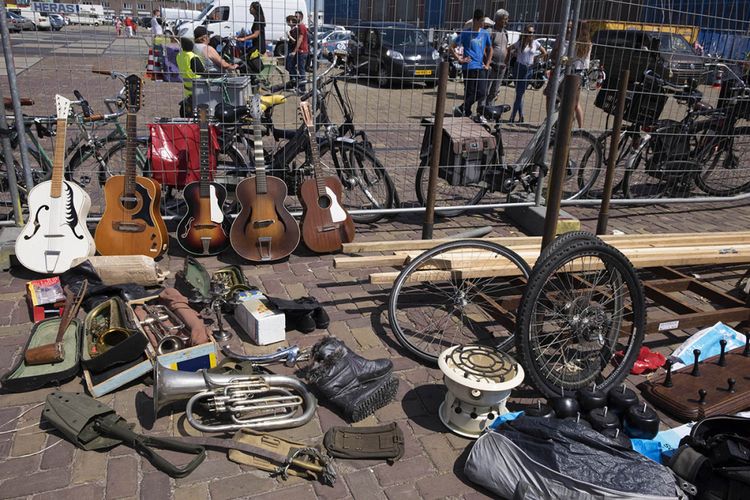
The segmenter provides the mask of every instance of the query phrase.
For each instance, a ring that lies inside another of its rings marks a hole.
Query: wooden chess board
[[[671,373],[672,386],[667,388],[664,384],[666,374],[655,380],[642,383],[638,385],[644,397],[661,410],[681,421],[692,421],[719,414],[731,414],[750,408],[750,357],[743,354],[744,348],[741,347],[725,353],[725,366],[719,366],[720,354],[700,362],[698,376],[693,375],[694,365],[684,367]],[[728,379],[735,379],[734,392],[730,392]],[[706,391],[703,403],[699,394],[701,390]]]

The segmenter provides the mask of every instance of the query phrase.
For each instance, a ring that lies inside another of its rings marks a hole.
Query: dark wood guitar
[[[161,187],[159,183],[152,179],[136,175],[136,145],[137,115],[142,103],[142,79],[136,75],[129,75],[125,81],[127,91],[126,144],[126,157],[125,174],[109,178],[104,186],[105,202],[105,210],[95,232],[95,241],[97,249],[101,255],[144,255],[155,258],[166,252],[169,238],[168,231],[160,213]]]
[[[355,234],[354,222],[351,217],[342,206],[343,196],[343,185],[337,177],[324,177],[320,162],[318,147],[316,142],[313,116],[308,102],[302,101],[299,106],[309,135],[314,172],[314,178],[306,180],[300,187],[299,197],[303,208],[302,223],[302,238],[306,246],[311,250],[318,253],[327,253],[341,250],[342,244],[353,241]]]
[[[229,234],[231,220],[223,214],[222,208],[227,196],[226,190],[222,185],[210,181],[209,162],[209,140],[208,105],[199,105],[197,110],[200,130],[200,180],[189,184],[184,188],[183,195],[188,211],[178,225],[176,235],[178,243],[187,252],[194,255],[216,255],[222,252],[230,245]]]
[[[254,118],[254,142],[255,176],[243,180],[236,186],[236,197],[241,205],[241,211],[231,226],[230,239],[232,247],[241,257],[254,262],[263,262],[279,260],[291,254],[298,245],[300,237],[300,230],[296,221],[283,204],[287,195],[287,187],[281,179],[266,175],[260,123],[261,112],[259,96],[255,95],[250,102],[251,113]]]

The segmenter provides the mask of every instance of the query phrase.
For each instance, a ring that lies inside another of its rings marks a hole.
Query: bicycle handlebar
[[[94,113],[87,100],[86,101],[80,92],[81,91],[75,90],[73,92],[75,96],[79,101],[82,109],[82,111],[85,117],[91,117]]]

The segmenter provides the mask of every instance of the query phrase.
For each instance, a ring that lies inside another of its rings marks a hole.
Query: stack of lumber
[[[648,234],[600,236],[602,240],[619,249],[637,267],[644,268],[648,267],[750,263],[750,232]],[[336,257],[333,262],[336,269],[367,269],[387,267],[400,268],[426,250],[451,240],[447,239],[359,242],[345,244],[343,250],[348,255]],[[434,261],[434,271],[423,271],[422,276],[425,280],[443,279],[459,271],[461,277],[511,276],[518,273],[518,267],[504,259],[498,259],[496,253],[471,251],[470,260],[458,250],[439,255]],[[509,248],[517,253],[532,267],[540,254],[541,237],[503,237],[498,238],[481,238],[476,240],[490,241]],[[391,284],[399,274],[399,270],[370,273],[370,282],[374,284]],[[379,255],[353,255],[375,253]]]

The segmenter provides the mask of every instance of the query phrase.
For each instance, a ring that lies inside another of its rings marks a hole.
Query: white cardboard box
[[[266,345],[285,341],[285,314],[275,310],[266,297],[256,289],[248,292],[243,292],[239,298],[241,302],[235,307],[234,316],[239,325],[248,335],[252,341],[258,345]]]

